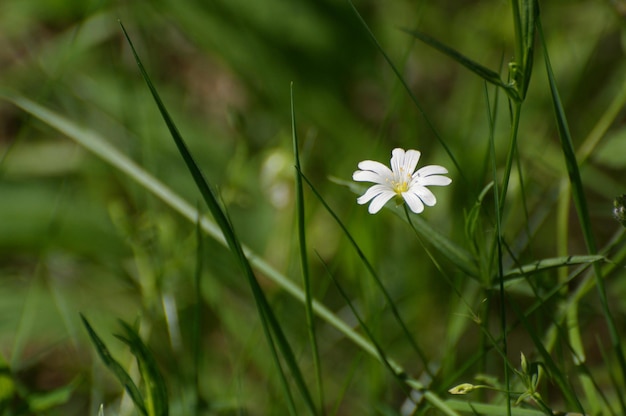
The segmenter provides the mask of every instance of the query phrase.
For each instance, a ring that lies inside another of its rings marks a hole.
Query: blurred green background
[[[155,85],[210,182],[216,187],[242,240],[277,269],[300,283],[294,214],[294,171],[291,139],[290,82],[293,86],[304,172],[345,223],[377,269],[428,357],[439,360],[446,326],[458,301],[409,229],[388,212],[373,216],[355,203],[356,194],[329,179],[349,180],[358,162],[368,158],[386,163],[394,146],[422,150],[421,164],[446,165],[453,180],[452,186],[435,190],[439,203],[422,215],[431,225],[465,248],[464,217],[491,176],[488,160],[488,126],[483,81],[399,29],[419,29],[504,75],[513,56],[513,29],[508,1],[357,1],[353,2],[420,102],[426,114],[459,163],[458,171],[345,0],[167,0],[145,1],[11,0],[0,3],[0,87],[11,89],[95,131],[193,204],[201,200],[141,77],[117,20],[123,21]],[[112,407],[121,390],[95,357],[77,315],[83,312],[117,355],[130,357],[113,337],[117,317],[131,322],[141,316],[143,333],[167,376],[173,412],[181,415],[191,386],[192,362],[190,354],[196,244],[195,227],[139,186],[50,127],[5,102],[0,102],[0,352],[23,392],[48,392],[74,381],[79,383],[68,401],[46,414],[95,414],[101,401]],[[215,414],[281,414],[284,405],[248,287],[235,262],[222,246],[207,238],[204,252],[201,396]],[[550,54],[577,147],[593,128],[625,81],[625,2],[576,0],[543,2],[541,12]],[[554,200],[564,172],[541,55],[537,53],[536,66],[522,120],[519,147],[529,211],[543,219],[525,260],[555,256]],[[329,411],[337,403],[339,414],[371,414],[397,410],[405,397],[381,366],[321,321],[319,335]],[[354,297],[390,353],[410,371],[420,374],[421,365],[390,319],[379,294],[343,234],[311,194],[306,195],[309,248],[318,252]],[[622,112],[583,170],[597,238],[602,246],[619,227],[610,216],[612,198],[626,191],[626,123]],[[302,305],[259,275],[307,375],[312,373]],[[315,295],[340,316],[351,319],[344,302],[327,278],[321,263],[312,260]],[[507,236],[514,242],[525,226],[517,175],[512,183],[505,219]],[[508,147],[508,109],[501,95],[495,140],[501,165]],[[457,363],[475,349],[476,330],[468,330],[464,344],[447,346]],[[585,254],[573,221],[570,253]],[[175,309],[178,322],[165,322],[167,307]],[[623,295],[625,286],[616,282],[611,296]],[[8,395],[12,408],[25,395]],[[464,277],[449,270],[462,288]],[[626,308],[618,301],[617,315]]]

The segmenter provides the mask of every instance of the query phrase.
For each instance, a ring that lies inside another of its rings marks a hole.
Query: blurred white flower
[[[429,165],[415,170],[421,154],[418,150],[406,150],[397,148],[392,151],[392,155],[390,163],[391,169],[379,162],[368,160],[363,161],[358,164],[359,169],[353,173],[353,180],[358,181],[376,183],[357,199],[358,204],[365,204],[371,201],[368,210],[370,214],[375,214],[390,200],[395,197],[398,205],[405,201],[413,213],[421,213],[424,209],[424,205],[431,206],[436,205],[436,197],[426,186],[445,186],[451,184],[451,179],[442,175],[448,173],[447,169],[438,165]]]

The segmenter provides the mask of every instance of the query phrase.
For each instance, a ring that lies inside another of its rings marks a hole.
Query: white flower
[[[371,201],[368,210],[370,214],[375,214],[390,200],[395,197],[400,204],[403,199],[414,213],[421,213],[424,209],[424,205],[431,206],[436,205],[436,197],[426,186],[445,186],[451,184],[451,179],[442,175],[448,173],[447,169],[438,165],[431,165],[423,167],[414,172],[421,154],[418,150],[406,150],[397,148],[392,151],[392,155],[390,163],[391,169],[379,162],[368,160],[363,161],[358,164],[359,169],[353,173],[353,180],[376,183],[357,199],[358,204],[365,204]]]

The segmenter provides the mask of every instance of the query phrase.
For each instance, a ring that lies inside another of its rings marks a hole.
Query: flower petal
[[[387,190],[379,194],[373,199],[368,208],[368,212],[371,214],[374,214],[381,210],[384,205],[391,199],[396,195],[393,191]]]
[[[405,201],[411,210],[412,211],[417,214],[421,213],[424,209],[424,205],[418,195],[412,192],[406,192],[402,194],[402,195]]]
[[[406,193],[411,193],[416,195],[425,205],[430,206],[434,206],[437,201],[435,195],[427,188],[423,186],[416,186],[412,188]]]
[[[403,165],[404,169],[404,174],[411,176],[415,170],[421,155],[420,151],[410,149],[406,151]]]
[[[390,163],[391,169],[396,176],[399,172],[404,163],[405,153],[404,149],[400,148],[396,148],[392,150],[392,156],[390,160]]]
[[[437,174],[447,174],[448,172],[446,168],[442,166],[438,165],[429,165],[421,168],[413,175],[414,177],[418,176],[420,177],[424,177]]]
[[[357,203],[361,205],[366,203],[378,195],[385,192],[389,192],[394,193],[389,188],[383,185],[374,185],[367,189],[367,190],[364,194],[357,199]]]
[[[370,171],[380,174],[382,176],[388,176],[392,174],[391,170],[383,164],[376,161],[367,160],[359,162],[358,166],[359,170]]]
[[[424,186],[445,186],[449,185],[452,181],[451,179],[445,176],[437,175],[434,175],[425,177],[421,178],[418,178],[419,185]]]
[[[368,170],[364,171],[362,170],[358,170],[353,173],[352,179],[355,181],[366,182],[372,182],[376,183],[383,184],[387,183],[387,177],[376,172]]]

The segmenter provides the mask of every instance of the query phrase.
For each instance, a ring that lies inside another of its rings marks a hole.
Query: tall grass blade
[[[93,329],[85,317],[81,314],[82,321],[95,348],[106,367],[109,368],[118,380],[124,387],[133,401],[138,411],[145,416],[154,416],[147,412],[144,400],[139,389],[126,371],[112,356],[106,346]]]
[[[129,36],[124,27],[120,24],[130,46],[141,73],[148,86],[175,143],[193,178],[196,185],[219,227],[222,231],[229,247],[237,259],[250,285],[258,310],[263,329],[275,359],[275,363],[280,375],[286,394],[291,397],[286,379],[274,348],[274,337],[276,342],[308,409],[311,414],[317,413],[308,389],[301,372],[296,362],[295,357],[278,321],[273,312],[262,290],[246,257],[241,244],[225,212],[221,207],[215,195],[188,149],[186,144],[169,114],[142,64]]]
[[[167,391],[165,381],[151,352],[141,339],[136,330],[126,323],[120,320],[119,322],[123,330],[123,335],[116,334],[115,336],[127,345],[131,350],[131,352],[137,361],[142,379],[145,387],[144,401],[148,415],[155,416],[167,416],[169,413]]]
[[[299,152],[299,145],[296,124],[295,108],[293,92],[293,83],[291,83],[290,93],[291,105],[292,135],[293,148],[295,163],[296,212],[301,269],[305,294],[305,308],[309,341],[311,345],[319,395],[319,405],[322,409],[324,404],[323,382],[321,366],[316,336],[313,306],[313,296],[311,290],[311,286],[306,239],[304,193],[303,195],[302,179],[299,174],[301,167]]]
[[[598,253],[592,228],[577,160],[566,116],[560,97],[551,65],[543,31],[541,21],[537,18],[537,27],[542,46],[546,68],[560,141],[568,173],[572,195],[586,246],[590,255]],[[595,284],[597,289],[603,313],[608,328],[613,349],[616,355],[623,379],[626,380],[626,360],[614,319],[608,304],[608,300],[601,269],[599,263],[594,263]]]

